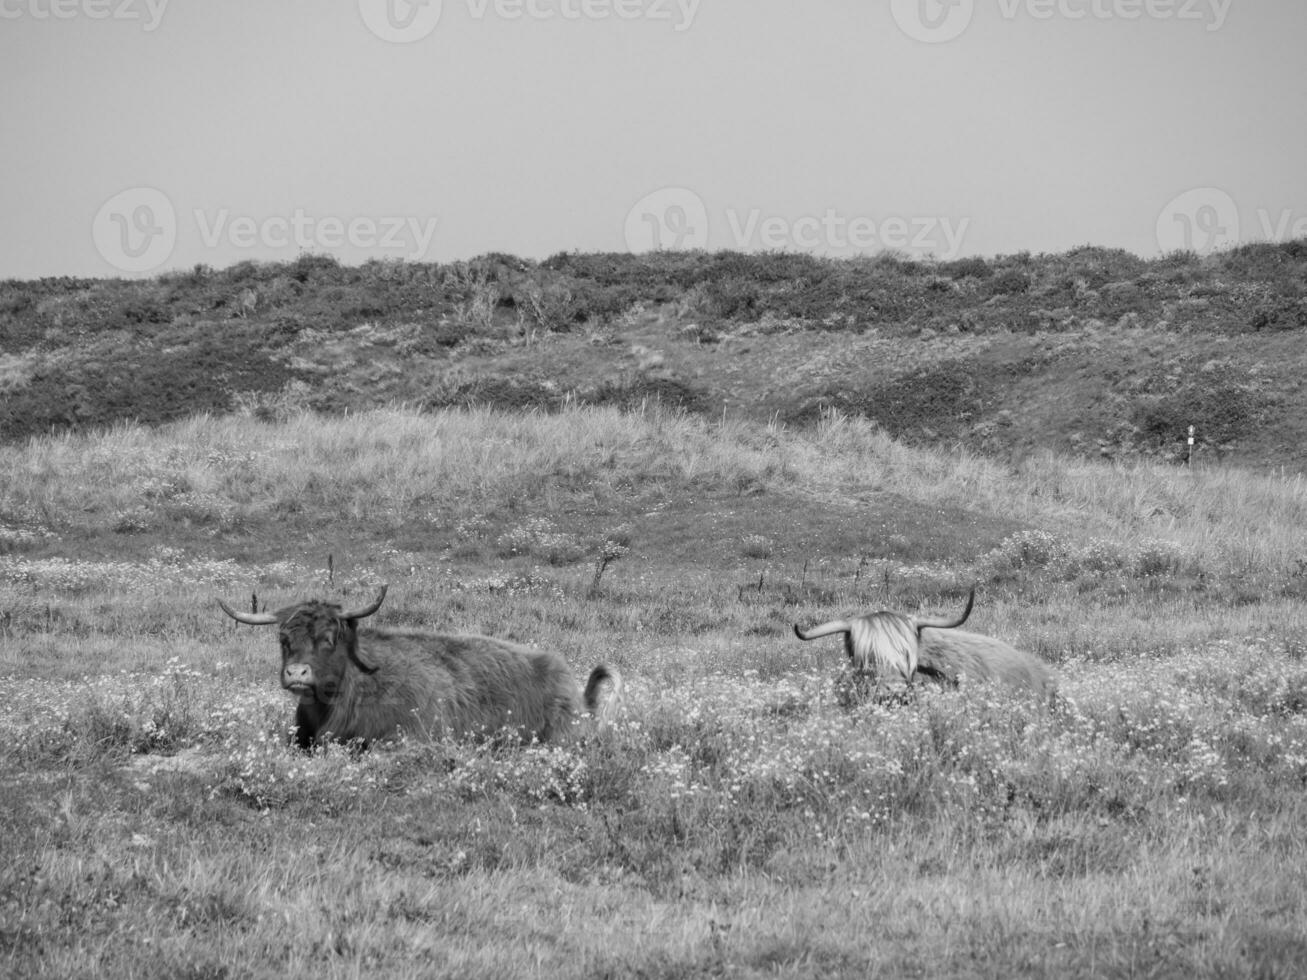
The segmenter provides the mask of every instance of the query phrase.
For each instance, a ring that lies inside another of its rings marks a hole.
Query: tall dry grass
[[[723,487],[793,489],[820,496],[891,491],[921,501],[984,509],[1072,536],[1152,537],[1170,542],[1198,559],[1254,569],[1283,568],[1307,556],[1307,480],[1287,477],[1208,467],[1189,469],[1152,464],[1094,463],[1042,454],[1012,466],[966,452],[917,449],[896,442],[872,424],[831,413],[812,431],[729,419],[710,421],[653,406],[637,414],[602,408],[576,408],[556,414],[512,414],[489,410],[422,412],[399,407],[335,417],[302,414],[280,424],[239,417],[199,417],[157,429],[122,425],[103,432],[39,438],[0,449],[0,513],[12,520],[38,520],[49,527],[90,522],[156,501],[188,500],[198,506],[267,512],[292,504],[348,519],[367,515],[401,521],[437,500],[482,509],[509,501],[537,501],[561,481],[594,496],[637,488],[650,493],[676,493],[695,483]]]

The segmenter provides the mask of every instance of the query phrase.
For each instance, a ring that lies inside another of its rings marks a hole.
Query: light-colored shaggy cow
[[[1057,693],[1056,675],[1050,666],[1034,655],[1017,649],[1003,641],[989,636],[958,630],[926,629],[921,633],[916,677],[947,686],[978,682],[1002,682],[1014,688],[1027,690],[1050,700]]]
[[[339,605],[318,601],[301,602],[271,613],[237,613],[219,598],[218,604],[231,618],[249,625],[277,625],[282,654],[281,685],[299,699],[295,715],[298,745],[305,748],[330,740],[371,742],[401,732],[421,738],[498,735],[508,731],[523,741],[552,739],[566,733],[583,712],[594,713],[599,709],[599,686],[606,680],[613,685],[608,704],[621,700],[621,676],[606,664],[593,668],[582,693],[561,656],[485,636],[439,634],[416,630],[358,628],[358,621],[377,612],[387,592],[384,585],[374,603],[358,611],[342,611]]]
[[[919,680],[952,686],[967,682],[998,681],[1048,697],[1056,690],[1055,674],[1043,661],[996,638],[955,629],[967,620],[974,604],[974,588],[961,615],[953,619],[923,618],[890,611],[882,611],[847,620],[836,620],[806,631],[795,625],[795,635],[804,640],[842,633],[851,669],[858,676],[870,676],[876,683],[889,686],[910,685]]]

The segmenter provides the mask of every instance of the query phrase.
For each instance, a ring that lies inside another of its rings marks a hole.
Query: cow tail
[[[623,698],[623,683],[620,673],[606,664],[600,664],[591,671],[583,695],[585,710],[589,713],[597,715],[603,720],[609,720]],[[598,689],[605,680],[611,682],[612,690],[600,712]]]

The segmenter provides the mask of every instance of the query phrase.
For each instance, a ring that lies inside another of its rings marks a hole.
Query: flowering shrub
[[[1109,573],[1123,570],[1131,565],[1129,551],[1117,540],[1094,538],[1077,550],[1073,560],[1074,567],[1097,573]]]
[[[533,744],[516,751],[499,751],[490,743],[476,743],[454,749],[459,755],[449,778],[448,789],[467,799],[507,792],[528,802],[540,804],[551,802],[584,807],[586,803],[587,762],[575,746],[563,744]]]
[[[211,793],[228,793],[260,809],[281,808],[294,802],[305,803],[320,808],[356,805],[361,796],[385,786],[387,757],[365,752],[352,753],[345,748],[332,747],[309,754],[292,747],[284,733],[259,730],[251,738],[230,746],[219,768]]]
[[[560,564],[579,559],[585,550],[574,536],[557,531],[549,519],[542,517],[532,517],[500,535],[496,543],[501,557],[508,557],[534,555],[547,558],[551,563]]]
[[[459,520],[456,524],[454,530],[456,536],[460,538],[475,539],[484,538],[489,532],[489,521],[484,515],[473,515]]]
[[[1177,546],[1168,542],[1153,540],[1145,540],[1138,545],[1132,557],[1131,567],[1134,574],[1140,577],[1167,575],[1176,573],[1181,567],[1183,554]]]
[[[1066,545],[1050,532],[1036,529],[1029,529],[1008,536],[987,556],[987,560],[993,565],[1009,569],[1034,568],[1043,568],[1066,554]]]
[[[1045,570],[1056,578],[1069,579],[1086,572],[1098,575],[1123,574],[1138,578],[1147,578],[1176,574],[1185,566],[1186,554],[1177,544],[1157,539],[1143,539],[1132,544],[1113,539],[1094,537],[1079,545],[1066,544],[1047,532],[1040,530],[1026,530],[1010,536],[982,559],[982,564],[997,573],[1028,569]]]

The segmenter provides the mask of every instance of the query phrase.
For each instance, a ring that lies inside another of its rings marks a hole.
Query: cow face
[[[350,664],[368,675],[376,670],[360,659],[357,650],[357,621],[375,613],[384,600],[387,589],[383,584],[374,602],[363,608],[343,613],[339,605],[318,601],[300,603],[272,613],[238,613],[219,598],[217,603],[227,615],[239,622],[251,625],[278,625],[282,657],[281,681],[283,688],[295,694],[302,704],[335,700]]]
[[[338,694],[351,660],[357,661],[357,640],[354,622],[340,619],[339,606],[323,603],[309,603],[299,607],[281,623],[279,634],[282,659],[281,676],[282,687],[296,696],[301,703],[332,703]]]
[[[845,634],[845,648],[852,668],[858,673],[875,673],[881,680],[908,682],[916,668],[918,657],[918,631],[915,623],[910,617],[890,612],[881,612],[851,620],[849,632]]]

